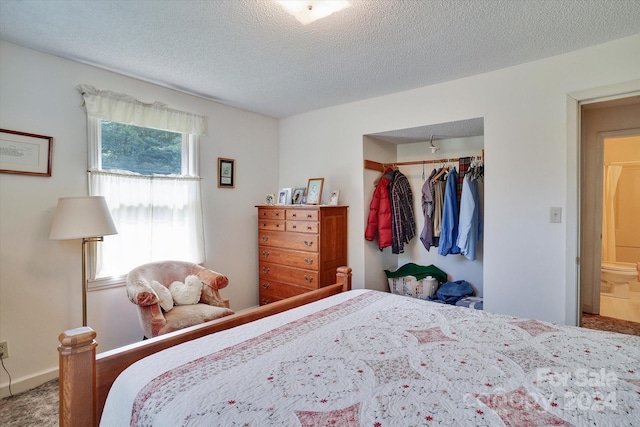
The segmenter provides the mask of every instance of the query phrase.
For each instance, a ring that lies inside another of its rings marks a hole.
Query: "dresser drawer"
[[[286,210],[286,220],[311,221],[318,221],[318,210],[307,210],[291,209]]]
[[[318,222],[306,221],[296,221],[286,220],[286,231],[292,232],[311,233],[318,233],[319,227]]]
[[[279,301],[285,299],[285,298],[276,295],[268,292],[262,292],[262,290],[259,294],[259,305],[264,305]]]
[[[310,291],[311,289],[275,281],[267,280],[260,280],[259,288],[260,300],[260,305],[291,297],[305,293]]]
[[[289,233],[283,233],[276,231],[259,230],[259,245],[277,247],[295,250],[299,250],[311,252],[318,252],[319,239],[317,234]]]
[[[284,220],[285,218],[285,209],[260,208],[258,210],[258,220],[265,219],[279,219]]]
[[[261,283],[264,281],[275,281],[298,285],[308,288],[316,288],[320,287],[318,278],[319,274],[315,271],[291,267],[260,261],[259,264],[259,279]]]
[[[297,251],[272,247],[266,246],[259,246],[259,260],[273,263],[317,271],[319,267],[318,258],[318,253],[313,252]]]
[[[258,224],[259,229],[263,230],[284,231],[285,231],[285,221],[283,220],[275,220],[259,219]]]

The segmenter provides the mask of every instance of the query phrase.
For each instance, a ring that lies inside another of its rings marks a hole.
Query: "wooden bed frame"
[[[149,355],[176,345],[217,332],[247,323],[343,292],[351,289],[351,267],[338,267],[335,284],[307,293],[259,307],[243,313],[236,314],[117,349],[96,355],[96,332],[89,327],[81,327],[63,332],[59,338],[59,423],[60,427],[83,426],[98,426],[106,399],[112,384],[120,373],[131,364]]]

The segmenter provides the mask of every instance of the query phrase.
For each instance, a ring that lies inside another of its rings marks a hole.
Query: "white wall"
[[[229,275],[230,285],[221,292],[236,310],[257,305],[257,217],[254,206],[263,202],[265,193],[276,191],[278,183],[278,125],[275,119],[233,108],[85,65],[0,42],[0,128],[45,135],[54,137],[52,177],[0,174],[0,340],[9,342],[10,358],[3,360],[13,379],[12,391],[16,393],[57,376],[57,338],[61,331],[81,325],[81,244],[79,240],[55,241],[47,239],[58,197],[87,195],[87,158],[86,115],[81,106],[82,99],[75,86],[81,83],[128,94],[146,102],[161,101],[173,108],[203,115],[207,117],[208,135],[201,138],[201,170],[205,226],[206,266]],[[142,335],[133,304],[128,301],[124,286],[88,293],[88,324],[98,332],[99,351],[105,351],[140,339]],[[236,158],[236,188],[232,189],[217,189],[217,157]],[[3,370],[0,374],[0,395],[7,395],[8,378]]]
[[[574,320],[577,290],[573,243],[577,226],[575,162],[577,158],[576,141],[567,137],[576,131],[568,105],[569,94],[637,80],[640,75],[640,35],[542,60],[467,78],[422,88],[319,110],[280,120],[280,184],[303,181],[312,176],[326,176],[332,188],[340,188],[342,203],[349,205],[349,264],[354,270],[353,285],[357,288],[365,287],[370,268],[379,269],[379,265],[370,266],[366,261],[372,255],[365,245],[363,234],[370,193],[363,188],[363,135],[480,117],[484,118],[485,173],[484,264],[483,283],[486,310],[564,323]],[[549,208],[553,206],[563,207],[563,223],[549,223]]]

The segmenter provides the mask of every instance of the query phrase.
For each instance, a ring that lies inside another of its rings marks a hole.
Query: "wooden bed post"
[[[96,414],[96,351],[97,343],[95,339],[97,333],[88,327],[81,327],[63,332],[59,337],[60,345],[58,346],[59,356],[59,427],[88,426],[97,425]]]
[[[352,269],[346,266],[342,266],[337,268],[336,279],[336,284],[343,284],[343,292],[351,290],[351,275]]]

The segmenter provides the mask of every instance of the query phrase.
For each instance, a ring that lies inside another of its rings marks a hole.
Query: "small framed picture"
[[[218,180],[218,188],[235,188],[235,160],[227,158],[218,158],[218,169],[219,173]]]
[[[266,205],[271,206],[275,205],[276,195],[274,194],[267,194],[266,197]]]
[[[340,192],[339,190],[333,190],[330,192],[329,205],[338,205],[338,201]]]
[[[305,192],[305,188],[297,188],[293,190],[292,199],[292,204],[297,205],[303,204],[303,200]]]
[[[291,188],[284,188],[280,190],[277,203],[279,205],[286,205],[291,204]]]
[[[308,182],[306,193],[306,204],[313,205],[321,204],[323,186],[324,182],[324,178],[311,178]]]
[[[53,137],[39,135],[9,130],[0,129],[0,172],[7,173],[51,177],[52,157]]]

